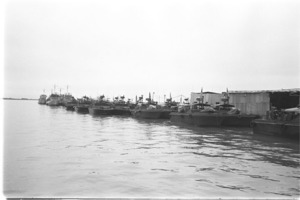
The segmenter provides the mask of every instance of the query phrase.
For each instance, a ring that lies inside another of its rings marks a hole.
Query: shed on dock
[[[248,114],[256,114],[262,116],[266,115],[267,111],[269,111],[270,107],[270,100],[269,93],[260,91],[229,91],[229,97],[230,95],[229,103],[233,105],[237,108],[243,113]]]
[[[229,97],[230,95],[229,103],[235,105],[236,108],[240,109],[242,113],[251,114],[256,114],[261,116],[265,116],[270,109],[274,106],[278,109],[284,109],[298,106],[299,104],[300,89],[284,89],[280,90],[272,90],[250,91],[229,91]]]
[[[270,111],[271,107],[275,107],[278,109],[283,109],[295,107],[299,105],[300,87],[295,89],[270,90],[261,90],[245,91],[247,90],[239,91],[229,91],[229,103],[233,105],[237,108],[243,113],[248,114],[254,114],[262,116],[266,116],[268,111]],[[221,99],[224,95],[220,93],[208,92],[203,92],[202,94],[204,97],[204,102],[208,102],[208,104],[214,105],[219,102],[222,103]],[[197,98],[201,96],[201,93],[192,92],[190,101],[191,103],[195,102]]]

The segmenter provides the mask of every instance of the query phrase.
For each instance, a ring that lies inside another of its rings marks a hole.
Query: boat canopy
[[[223,107],[227,108],[232,107],[236,107],[234,105],[228,104],[219,104],[215,106],[218,107]]]
[[[284,112],[285,112],[292,113],[290,112],[295,113],[300,113],[300,107],[297,107],[293,108],[285,109]]]

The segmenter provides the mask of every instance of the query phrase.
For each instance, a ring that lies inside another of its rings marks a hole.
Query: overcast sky
[[[48,96],[56,84],[56,91],[66,92],[67,86],[72,94],[77,97],[84,95],[95,97],[103,93],[109,97],[123,95],[130,98],[155,91],[156,97],[171,93],[175,96],[182,94],[189,97],[190,92],[208,91],[221,92],[227,90],[254,90],[299,88],[299,36],[299,1],[253,1],[212,1],[200,0],[192,1],[160,0],[156,1],[110,0],[102,1],[84,0],[80,1],[52,0],[20,1],[10,0],[5,3],[5,65],[4,72],[5,76],[4,97],[19,97],[38,98],[44,89]]]

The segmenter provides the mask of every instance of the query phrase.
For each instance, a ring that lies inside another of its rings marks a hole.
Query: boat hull
[[[170,118],[171,122],[189,124],[189,125],[200,126],[211,126],[215,127],[226,126],[247,127],[250,127],[251,123],[252,120],[257,118],[257,116],[255,115],[232,115],[221,113],[181,113],[174,112],[170,113]]]
[[[148,119],[160,119],[161,115],[162,112],[157,110],[135,110],[131,111],[131,112],[134,117]]]
[[[131,113],[129,109],[113,109],[112,114],[115,115],[131,115]]]
[[[42,94],[39,99],[38,102],[38,104],[45,105],[47,101],[47,96]]]
[[[74,97],[71,95],[62,95],[60,99],[60,105],[65,106],[66,106],[74,101]]]
[[[253,120],[252,125],[254,134],[266,135],[277,136],[282,137],[299,139],[300,129],[299,120],[297,124],[297,122],[291,123],[293,122],[286,122],[271,120],[260,120],[256,119],[258,120]]]
[[[74,107],[76,112],[81,113],[89,113],[89,105],[85,105],[87,106],[83,105],[79,106],[78,105]]]
[[[113,115],[113,109],[109,108],[101,108],[89,107],[88,109],[90,114],[95,115]]]
[[[46,100],[42,99],[41,98],[38,102],[38,104],[45,105],[46,104]]]
[[[171,111],[167,110],[164,110],[161,112],[160,119],[170,119],[170,115]]]
[[[74,111],[75,110],[75,106],[78,104],[75,102],[69,102],[65,105],[66,109],[67,110]]]
[[[74,111],[75,109],[74,105],[66,105],[66,110]]]
[[[49,106],[60,106],[60,102],[57,100],[50,100],[49,102],[48,100],[46,104]]]

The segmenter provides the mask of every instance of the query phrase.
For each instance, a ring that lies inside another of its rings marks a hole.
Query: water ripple
[[[5,101],[5,108],[4,191],[7,197],[23,196],[29,197],[50,195],[64,197],[76,196],[81,197],[175,197],[204,197],[211,198],[222,197],[226,198],[235,197],[253,197],[268,198],[299,197],[300,164],[299,142],[290,141],[253,135],[250,128],[213,128],[193,127],[173,124],[166,120],[145,120],[128,117],[96,116],[67,111],[59,107],[55,108],[39,105],[33,101]]]

